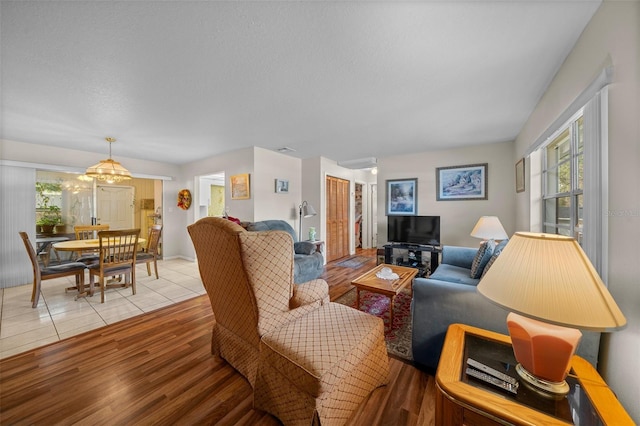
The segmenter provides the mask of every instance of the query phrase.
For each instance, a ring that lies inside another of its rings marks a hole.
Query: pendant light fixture
[[[108,183],[121,182],[119,181],[131,179],[131,173],[118,162],[114,161],[111,157],[111,144],[117,140],[111,137],[104,138],[109,144],[109,158],[98,163],[88,168],[85,173],[86,175]]]

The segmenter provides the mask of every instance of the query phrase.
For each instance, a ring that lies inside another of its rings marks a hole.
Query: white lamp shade
[[[508,238],[508,236],[498,217],[494,216],[482,216],[477,222],[470,235],[473,237],[485,240],[493,239],[496,240],[503,240]]]
[[[311,217],[317,215],[317,214],[314,208],[309,204],[305,201],[302,205],[302,216],[305,218]]]
[[[480,282],[477,288],[480,293],[497,304],[522,315],[559,325],[597,331],[609,331],[623,327],[627,323],[625,318],[586,255],[575,239],[559,235],[518,232],[514,235]]]

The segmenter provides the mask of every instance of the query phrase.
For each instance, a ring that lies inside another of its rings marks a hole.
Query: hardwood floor
[[[252,392],[248,382],[225,362],[214,358],[209,350],[213,317],[207,296],[200,296],[193,299],[14,356],[0,361],[0,424],[126,424],[183,425],[200,424],[279,425],[279,421],[268,413],[252,409]],[[430,425],[434,423],[435,385],[433,377],[405,362],[391,358],[390,385],[375,390],[351,418],[350,425]],[[375,249],[358,252],[373,259],[357,270],[329,264],[323,277],[330,283],[331,301],[351,288],[350,281],[375,265]]]

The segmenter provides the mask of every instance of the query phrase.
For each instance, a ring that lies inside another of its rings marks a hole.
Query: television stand
[[[419,269],[423,272],[422,256],[422,252],[431,252],[429,270],[433,271],[439,266],[439,255],[442,250],[439,246],[413,244],[407,243],[390,243],[384,245],[385,263],[388,264],[397,264],[400,266],[404,266],[413,267]],[[393,261],[393,250],[407,250],[410,255],[407,261],[403,260],[399,263]]]

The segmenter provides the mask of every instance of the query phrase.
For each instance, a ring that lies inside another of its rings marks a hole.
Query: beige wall
[[[637,280],[640,275],[640,191],[640,127],[640,1],[605,1],[593,17],[516,140],[516,156],[521,155],[573,101],[606,66],[613,66],[613,81],[609,89],[609,181],[608,188],[609,206],[601,213],[608,216],[609,274],[604,279],[608,284],[610,291],[627,318],[628,324],[626,329],[605,336],[601,349],[599,370],[636,422],[640,423],[640,371],[638,367],[640,358],[640,287]],[[517,227],[524,229],[528,225],[530,214],[529,191],[517,195]]]
[[[301,202],[301,160],[296,158],[261,148],[255,148],[255,163],[254,168],[256,177],[254,181],[256,210],[252,220],[256,221],[272,219],[280,219],[288,221],[295,229],[298,217],[298,207]],[[289,180],[289,193],[275,193],[275,179]]]
[[[484,215],[497,215],[509,235],[515,231],[515,166],[512,142],[504,142],[457,149],[425,152],[379,159],[378,188],[378,245],[387,241],[386,198],[386,179],[418,178],[418,215],[441,216],[441,244],[477,247],[479,241],[469,235],[478,218]],[[436,201],[436,168],[471,164],[488,163],[488,200]]]

